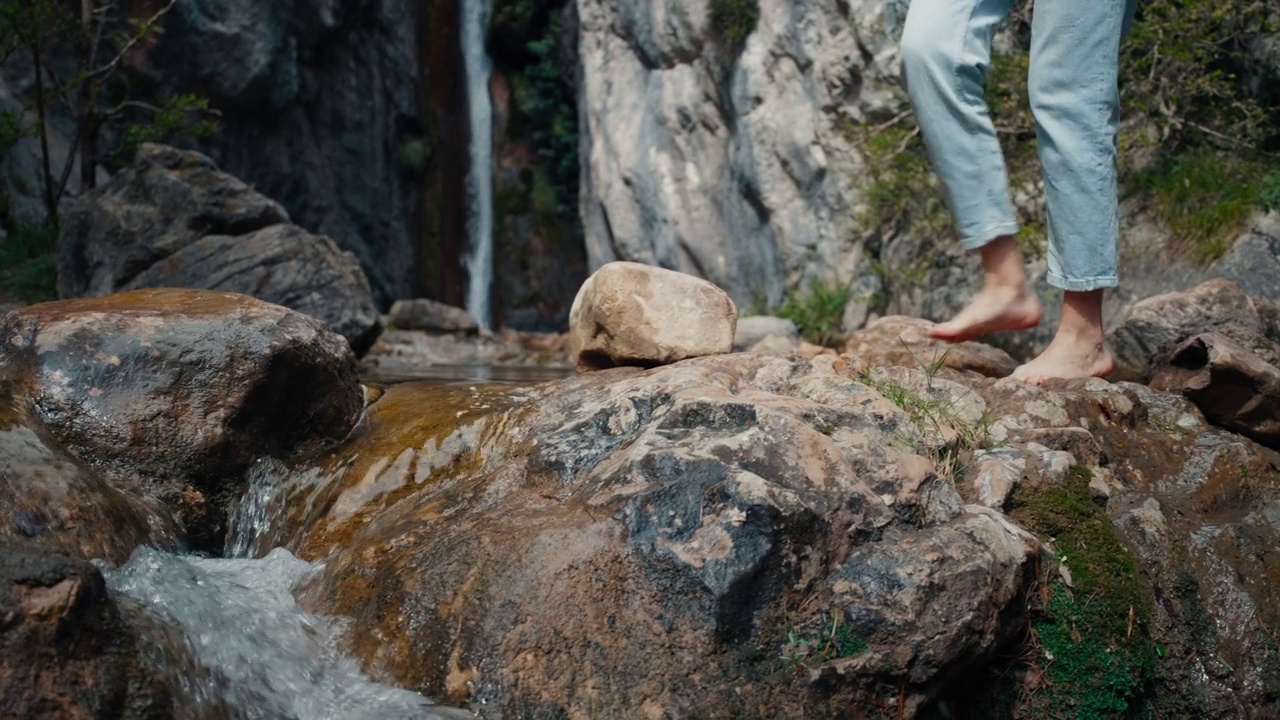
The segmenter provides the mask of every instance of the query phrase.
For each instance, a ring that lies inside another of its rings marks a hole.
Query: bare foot
[[[1070,333],[1059,333],[1044,352],[1034,359],[1016,369],[1010,376],[1029,385],[1040,385],[1048,380],[1058,378],[1062,379],[1104,377],[1113,370],[1113,358],[1104,342],[1080,338],[1073,338]]]
[[[951,342],[961,342],[992,333],[1009,330],[1020,330],[1036,326],[1042,318],[1043,308],[1038,298],[1023,285],[1015,288],[986,286],[952,321],[935,325],[928,330],[931,337]]]

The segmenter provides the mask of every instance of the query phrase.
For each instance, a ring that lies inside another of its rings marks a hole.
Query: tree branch
[[[142,23],[143,30],[129,39],[125,44],[109,62],[102,66],[86,73],[85,82],[97,82],[111,73],[122,63],[125,57],[145,38],[150,35],[152,26],[167,14],[176,4],[178,0],[168,0],[167,4]]]

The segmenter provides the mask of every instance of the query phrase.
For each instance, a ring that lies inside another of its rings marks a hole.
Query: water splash
[[[466,76],[470,130],[470,167],[467,180],[469,254],[466,260],[469,276],[467,308],[483,329],[490,329],[490,296],[493,272],[493,247],[492,106],[489,90],[491,63],[485,47],[485,37],[488,26],[487,0],[461,0],[463,16],[461,42]]]
[[[148,610],[184,631],[195,667],[185,669],[185,684],[201,686],[186,694],[200,703],[236,708],[236,716],[254,720],[451,720],[472,716],[456,709],[434,707],[422,695],[372,682],[363,675],[355,661],[339,651],[340,623],[304,612],[295,602],[291,589],[313,566],[278,548],[260,560],[181,557],[142,546],[119,570],[101,567],[111,589],[138,600]],[[189,708],[189,716],[198,717],[202,708]]]

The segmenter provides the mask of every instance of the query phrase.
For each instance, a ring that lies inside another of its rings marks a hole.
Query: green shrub
[[[0,244],[0,293],[25,302],[40,302],[57,298],[55,264],[58,229],[53,223],[44,226],[15,228]]]
[[[1259,195],[1259,201],[1264,210],[1276,212],[1280,212],[1280,170],[1265,177],[1261,183],[1261,189]]]
[[[749,35],[755,30],[760,16],[759,0],[711,0],[709,12],[709,24],[716,38],[726,46],[735,55],[740,51]]]
[[[560,16],[545,3],[536,4],[528,0],[504,3],[499,9],[507,23],[519,26],[522,35],[531,38],[523,47],[523,52],[508,51],[505,57],[513,85],[512,117],[507,131],[510,136],[527,137],[539,160],[539,166],[549,184],[555,213],[563,217],[576,217],[579,191],[579,143],[577,105],[574,90],[561,73],[559,53],[561,34]]]
[[[1179,154],[1160,158],[1148,167],[1127,175],[1125,182],[1126,192],[1139,194],[1170,231],[1173,249],[1186,252],[1202,262],[1216,260],[1225,253],[1232,238],[1246,227],[1249,218],[1256,209],[1269,205],[1267,178],[1276,178],[1280,163],[1270,163],[1227,150],[1202,146],[1188,148]]]
[[[852,295],[852,291],[848,286],[830,285],[824,281],[818,280],[809,285],[808,290],[792,293],[777,311],[777,315],[791,320],[797,327],[804,338],[809,342],[820,345],[832,345],[839,341],[844,310]]]

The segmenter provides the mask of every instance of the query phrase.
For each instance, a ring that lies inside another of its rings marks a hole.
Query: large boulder
[[[380,327],[368,282],[352,254],[340,251],[333,241],[289,225],[289,216],[281,206],[238,179],[222,171],[204,154],[144,143],[131,167],[76,201],[68,211],[58,243],[58,291],[63,298],[104,295],[124,289],[176,286],[241,292],[321,318],[362,353],[375,339]]]
[[[363,355],[381,332],[380,320],[370,300],[368,282],[352,254],[340,251],[331,238],[313,235],[293,225],[277,224],[241,236],[213,235],[203,237],[151,266],[124,285],[123,289],[178,287],[205,289],[245,294],[293,309],[321,320],[333,331],[346,338],[357,355]]]
[[[58,244],[58,290],[63,298],[104,295],[116,291],[152,265],[207,234],[239,235],[290,220],[284,209],[243,182],[219,170],[210,159],[198,153],[152,144],[142,145],[132,166],[76,203],[63,218],[63,231]]]
[[[364,403],[356,372],[356,360],[345,341],[306,315],[238,294],[172,289],[133,291],[110,296],[47,303],[13,311],[0,320],[0,362],[15,377],[15,392],[34,418],[64,448],[126,486],[148,485],[177,509],[194,507],[207,517],[195,540],[202,548],[218,541],[227,503],[242,490],[244,470],[261,457],[290,458],[342,439],[354,427]]]
[[[456,703],[468,699],[482,716],[641,716],[765,717],[881,713],[907,718],[999,710],[1010,717],[1106,717],[1149,710],[1160,716],[1243,717],[1278,694],[1271,629],[1280,623],[1280,590],[1265,549],[1280,542],[1280,457],[1247,439],[1210,424],[1189,400],[1140,385],[1092,379],[1037,387],[916,361],[859,368],[849,357],[802,359],[751,354],[697,358],[650,370],[618,368],[533,387],[395,384],[371,404],[363,431],[325,457],[295,465],[268,464],[254,477],[263,531],[248,549],[259,554],[281,544],[324,566],[300,591],[305,606],[319,613],[352,618],[351,647],[370,673]]]
[[[588,278],[575,299],[570,315],[570,337],[572,352],[580,368],[590,370],[624,365],[653,366],[672,363],[683,359],[731,352],[737,320],[736,306],[725,292],[709,282],[687,274],[636,263],[616,262],[607,265]]]
[[[1160,351],[1202,333],[1213,332],[1232,339],[1256,354],[1265,362],[1280,365],[1280,306],[1245,293],[1237,285],[1226,279],[1213,279],[1186,290],[1151,297],[1134,304],[1121,324],[1108,335],[1108,343],[1116,360],[1115,379],[1139,379],[1150,371],[1153,356]]]
[[[369,407],[367,431],[319,462],[266,472],[275,513],[255,551],[282,544],[325,565],[300,593],[312,611],[350,617],[354,650],[372,674],[453,702],[468,700],[483,713],[565,717],[682,717],[778,717],[872,706],[880,698],[903,698],[909,716],[948,687],[959,669],[981,660],[1015,634],[1038,556],[1038,542],[992,511],[964,506],[949,480],[910,447],[930,444],[921,425],[869,386],[839,373],[833,362],[755,355],[729,355],[694,359],[648,371],[620,368],[527,389],[396,384]]]

